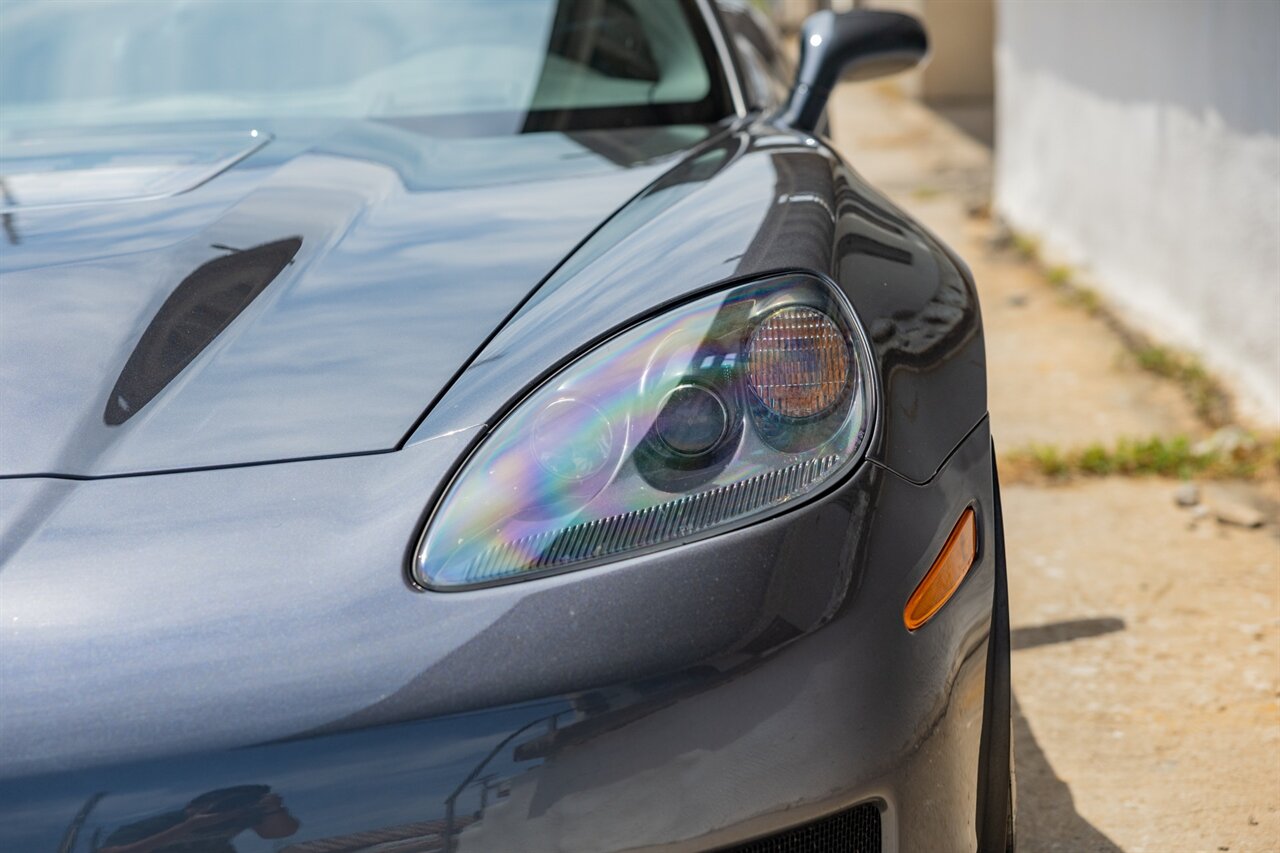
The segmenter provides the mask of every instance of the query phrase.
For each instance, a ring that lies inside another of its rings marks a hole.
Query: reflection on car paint
[[[93,477],[394,449],[436,394],[519,301],[604,218],[667,170],[687,146],[714,131],[706,126],[643,128],[476,139],[438,137],[383,122],[279,122],[262,125],[275,141],[193,191],[154,201],[16,212],[9,223],[23,243],[0,254],[0,363],[42,362],[42,371],[7,371],[0,379],[0,394],[9,404],[0,411],[0,476],[36,474]],[[179,281],[209,260],[211,243],[244,249],[290,236],[303,241],[293,263],[183,374],[149,401],[147,416],[104,425],[105,399],[144,329]],[[548,196],[554,195],[556,216],[547,216]],[[59,406],[37,405],[54,392]]]

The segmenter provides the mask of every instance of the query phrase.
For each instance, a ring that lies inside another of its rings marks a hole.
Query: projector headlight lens
[[[742,286],[693,301],[621,333],[560,371],[517,405],[466,461],[436,507],[417,548],[413,569],[416,582],[431,589],[461,589],[551,574],[682,542],[734,527],[814,492],[857,461],[870,426],[865,365],[852,316],[841,297],[822,281],[804,276],[788,276]]]

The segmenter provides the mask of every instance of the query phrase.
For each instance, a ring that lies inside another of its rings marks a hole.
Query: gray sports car
[[[825,139],[825,101],[838,78],[900,71],[925,55],[925,33],[911,17],[884,12],[818,13],[805,24],[796,68],[753,8],[726,0],[392,0],[288,2],[4,0],[0,27],[0,851],[73,853],[432,851],[1003,851],[1013,846],[1007,601],[999,499],[987,418],[983,334],[974,284],[962,261],[860,178]]]

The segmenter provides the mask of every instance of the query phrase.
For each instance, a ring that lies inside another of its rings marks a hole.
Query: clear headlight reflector
[[[557,572],[698,538],[773,512],[811,493],[856,461],[869,428],[866,372],[854,321],[842,298],[821,281],[803,276],[788,276],[738,287],[693,301],[623,332],[560,371],[517,405],[482,442],[448,486],[419,543],[413,568],[416,581],[432,590],[477,587]]]

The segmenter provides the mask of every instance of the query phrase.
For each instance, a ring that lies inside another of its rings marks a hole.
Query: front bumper
[[[231,658],[235,627],[188,618],[186,642],[205,669],[173,662],[183,677],[138,696],[133,710],[96,723],[97,738],[53,717],[41,723],[34,703],[1,726],[9,776],[0,782],[0,849],[53,849],[72,832],[78,850],[124,824],[180,807],[202,793],[234,785],[268,784],[301,825],[287,841],[300,851],[362,849],[377,844],[437,845],[449,837],[456,851],[705,850],[758,837],[870,800],[881,806],[884,851],[973,851],[987,643],[994,587],[990,440],[984,421],[928,483],[920,486],[866,463],[845,484],[811,505],[740,531],[649,556],[555,578],[462,594],[413,593],[401,585],[378,614],[350,609],[377,603],[360,597],[326,613],[281,614],[306,618],[310,649],[253,635],[255,621],[241,624],[240,658]],[[980,523],[979,561],[948,605],[915,635],[902,627],[902,607],[966,506],[975,506]],[[91,745],[33,756],[62,729]],[[416,644],[444,635],[451,645],[423,669]],[[21,574],[5,611],[23,616]],[[87,691],[76,714],[90,714],[106,700]],[[231,666],[253,660],[240,693]],[[355,618],[367,645],[344,643]],[[405,662],[400,671],[382,662],[384,646]],[[157,653],[149,663],[163,677],[167,664]],[[242,599],[237,608],[252,615],[256,602]],[[278,647],[288,660],[262,661]],[[45,684],[62,689],[56,667]],[[147,626],[129,626],[143,643]]]

